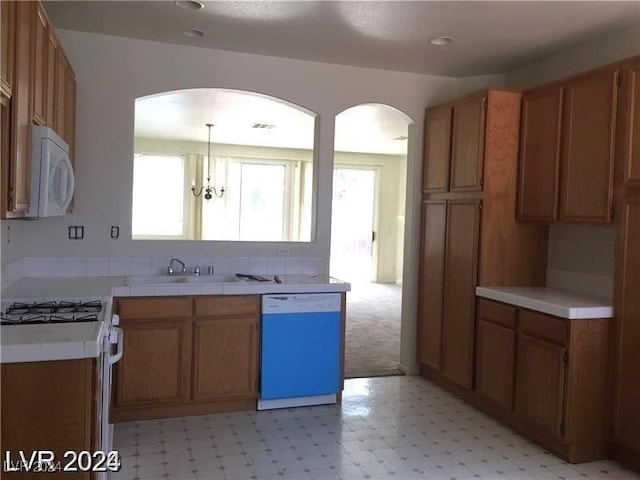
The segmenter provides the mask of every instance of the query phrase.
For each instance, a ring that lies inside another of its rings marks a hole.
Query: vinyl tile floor
[[[470,479],[499,480],[640,479],[638,475],[610,460],[575,465],[567,463],[431,383],[419,377],[398,376],[346,380],[342,405],[303,407],[289,409],[216,414],[120,424],[116,425],[114,447],[122,454],[122,470],[109,475],[109,480],[166,480],[361,480],[454,480]]]

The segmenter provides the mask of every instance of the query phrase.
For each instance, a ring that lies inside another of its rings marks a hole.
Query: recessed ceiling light
[[[448,36],[440,36],[430,39],[429,42],[433,45],[438,46],[442,46],[447,45],[453,42],[453,38]]]
[[[275,128],[275,124],[257,123],[255,123],[251,125],[252,130],[253,129],[271,129]]]
[[[182,30],[182,34],[188,37],[197,38],[205,36],[205,32],[201,30],[197,29],[188,29],[186,28]]]
[[[402,136],[395,137],[394,140],[399,141],[407,140],[408,138],[407,136],[401,135]]]
[[[199,10],[203,8],[204,8],[204,4],[198,1],[192,0],[176,0],[175,5],[186,10]]]

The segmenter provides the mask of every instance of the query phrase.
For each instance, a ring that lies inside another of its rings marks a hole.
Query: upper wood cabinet
[[[3,116],[10,112],[10,127],[3,129],[3,141],[7,144],[3,147],[2,184],[2,218],[15,218],[24,216],[29,208],[30,197],[31,143],[32,125],[43,125],[51,127],[69,144],[71,158],[73,162],[75,147],[75,75],[58,42],[44,10],[41,2],[4,0],[0,2],[2,26],[0,48],[2,53],[0,63],[2,75],[0,85],[3,97]]]
[[[620,121],[619,142],[620,147],[617,151],[619,158],[619,164],[622,171],[622,182],[627,186],[640,187],[640,57],[625,64],[622,69],[622,85],[619,117]]]
[[[11,97],[13,80],[15,56],[15,52],[14,48],[15,44],[15,2],[7,1],[1,1],[0,7],[0,89],[6,97]]]
[[[427,111],[425,117],[424,158],[423,173],[423,191],[427,193],[444,192],[448,191],[449,183],[449,173],[451,145],[451,134],[452,108],[448,106]]]
[[[483,169],[485,126],[485,115],[487,100],[485,94],[455,103],[453,107],[453,119],[451,157],[450,189],[452,192],[473,191],[481,191],[483,183]]]
[[[551,223],[557,221],[557,210],[559,187],[560,150],[563,86],[556,85],[551,87],[526,93],[523,97],[520,146],[518,205],[518,219]]]
[[[616,114],[619,68],[615,67],[568,81],[565,87],[564,114],[562,148],[562,183],[560,217],[562,222],[610,223],[612,217],[613,171],[614,163]]]
[[[48,62],[47,51],[49,43],[49,34],[48,23],[41,3],[33,3],[34,6],[33,11],[34,18],[33,23],[34,28],[32,53],[33,57],[33,73],[34,77],[33,96],[33,122],[40,125],[46,125],[47,104],[49,91],[47,89],[47,70]]]
[[[612,218],[612,206],[617,96],[620,67],[602,69],[529,91],[524,93],[521,130],[518,205],[517,214],[519,220],[539,222],[549,224],[558,221],[569,223],[610,223]]]
[[[482,92],[446,105],[427,109],[425,117],[423,193],[460,192],[482,191],[486,107],[487,101],[486,93]]]

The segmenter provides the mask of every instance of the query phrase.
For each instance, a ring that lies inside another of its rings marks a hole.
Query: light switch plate
[[[278,247],[278,256],[288,256],[290,255],[290,251],[289,247]]]

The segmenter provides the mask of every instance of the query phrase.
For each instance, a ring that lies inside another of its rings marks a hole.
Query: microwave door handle
[[[72,164],[68,155],[64,155],[64,163],[66,168],[67,178],[66,198],[61,206],[62,211],[66,211],[70,204],[72,200],[75,188],[75,177]]]
[[[123,331],[121,328],[112,326],[110,327],[109,340],[110,344],[117,343],[116,353],[112,355],[109,355],[108,361],[111,366],[116,363],[122,358],[123,352]]]

